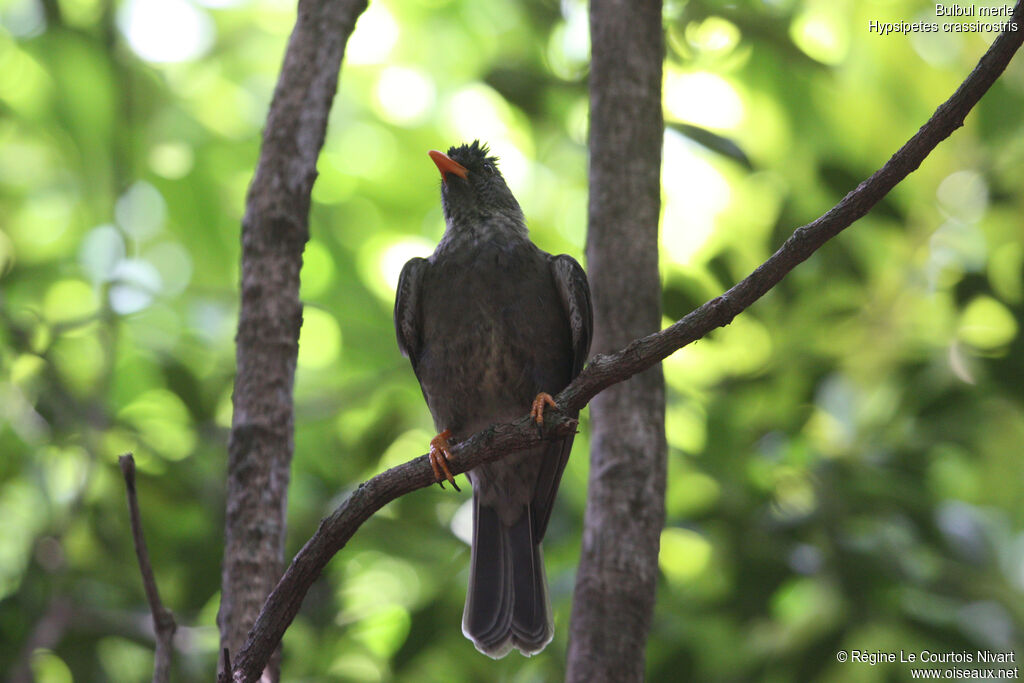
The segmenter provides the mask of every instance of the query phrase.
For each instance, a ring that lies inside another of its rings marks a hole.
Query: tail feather
[[[481,649],[494,650],[510,627],[512,611],[511,555],[507,536],[494,508],[480,507],[474,500],[474,533],[470,570],[469,585],[463,619],[463,632]]]
[[[532,519],[528,509],[511,527],[504,525],[494,509],[474,502],[474,536],[469,583],[463,619],[463,632],[474,644],[478,650],[494,658],[503,657],[514,647],[527,656],[540,652],[550,641],[553,635],[553,625],[540,544],[533,541]]]
[[[525,514],[509,530],[512,549],[513,607],[511,629],[514,643],[524,653],[537,653],[550,641],[553,630],[542,555],[539,543],[534,543],[532,532],[532,522],[529,514]]]

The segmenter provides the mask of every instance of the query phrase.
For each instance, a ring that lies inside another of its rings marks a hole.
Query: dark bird
[[[455,483],[447,467],[448,439],[463,439],[495,423],[514,421],[528,410],[542,424],[544,406],[580,372],[588,354],[592,333],[592,313],[588,281],[580,265],[568,255],[552,256],[531,243],[522,212],[486,147],[477,142],[429,153],[442,175],[441,196],[446,229],[432,256],[410,260],[403,268],[397,290],[394,318],[399,348],[410,360],[439,433],[431,442],[431,463],[438,481]],[[554,634],[541,546],[559,483],[573,442],[572,436],[511,454],[466,473],[473,487],[474,521],[469,582],[462,629],[479,651],[498,659],[515,647],[526,656],[542,651]]]

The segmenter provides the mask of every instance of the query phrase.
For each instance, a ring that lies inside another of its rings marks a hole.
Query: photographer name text
[[[980,650],[968,651],[937,652],[925,650],[915,652],[902,650],[896,651],[862,650],[853,650],[837,652],[838,660],[873,665],[885,663],[909,663],[932,664],[940,663],[971,664],[1007,664],[1016,663],[1014,651],[1000,652]]]

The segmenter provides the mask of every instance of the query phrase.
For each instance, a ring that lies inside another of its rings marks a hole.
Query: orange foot
[[[446,479],[453,487],[457,491],[461,491],[454,479],[447,464],[451,454],[449,448],[448,438],[451,436],[451,431],[446,429],[434,437],[430,443],[429,460],[437,483],[443,490],[443,481]]]
[[[551,395],[545,392],[541,392],[534,399],[530,413],[539,426],[543,426],[544,420],[543,414],[545,406],[549,406],[556,409],[559,408]]]

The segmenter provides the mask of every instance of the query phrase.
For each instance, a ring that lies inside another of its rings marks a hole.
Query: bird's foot
[[[462,491],[456,483],[452,474],[448,466],[448,461],[451,457],[451,455],[448,439],[451,435],[451,431],[446,429],[434,437],[430,443],[430,449],[428,457],[437,483],[443,489],[443,483],[445,479],[451,484],[456,491]]]
[[[540,392],[533,401],[530,413],[538,426],[538,430],[541,435],[543,434],[544,414],[544,410],[545,406],[549,406],[558,410],[558,407],[552,396],[545,392]]]

